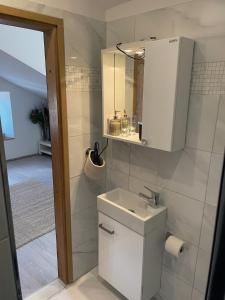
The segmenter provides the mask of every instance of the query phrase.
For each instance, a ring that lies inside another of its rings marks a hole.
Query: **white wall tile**
[[[143,186],[146,186],[153,190],[154,191],[161,193],[161,189],[162,190],[160,186],[150,183],[152,182],[147,182],[131,176],[129,178],[129,190],[133,192],[134,193],[139,194],[140,192],[151,195],[150,194],[150,192]]]
[[[155,184],[157,183],[158,165],[158,151],[156,150],[144,147],[131,145],[131,160],[130,171],[130,175],[137,178],[142,179],[148,182]]]
[[[179,277],[188,284],[192,286],[194,279],[195,269],[197,257],[198,248],[190,243],[186,243],[185,247],[183,252],[179,258],[174,257],[170,254],[165,251],[164,254],[164,264],[166,267],[168,269]]]
[[[159,9],[159,10],[147,12],[136,16],[135,36],[135,40],[138,40],[147,39],[150,37],[157,37],[157,39],[159,39],[173,36],[173,24],[171,21],[171,15],[169,10],[161,9]]]
[[[205,298],[204,299],[204,294],[201,293],[195,289],[193,289],[192,296],[192,300],[204,300]]]
[[[161,204],[167,207],[167,229],[173,234],[184,240],[194,244],[194,245],[198,245],[199,240],[200,236],[201,227],[203,212],[204,203],[187,197],[174,192],[169,191],[164,189],[161,193],[160,197],[161,197]]]
[[[160,293],[159,293],[162,299],[163,300],[191,300],[192,288],[187,284],[172,273],[167,270],[164,268],[162,275],[161,282],[161,288]]]
[[[87,148],[92,147],[95,141],[100,140],[99,136],[95,136],[87,134],[86,135],[82,135],[74,137],[70,137],[69,140],[69,156],[70,166],[69,164],[70,170],[70,177],[80,176],[83,172],[83,170],[84,164],[86,160],[86,155],[85,155]]]
[[[195,62],[205,62],[220,61],[224,61],[225,59],[225,54],[223,50],[225,49],[225,36],[211,36],[209,37],[203,38],[199,38],[195,40],[194,63]]]
[[[219,95],[191,95],[190,99],[188,117],[187,131],[186,142],[186,146],[189,147],[201,150],[212,151],[215,130],[217,119],[218,108],[219,102]]]
[[[102,120],[101,109],[101,92],[91,91],[87,92],[83,92],[67,90],[67,104],[68,124],[69,136],[75,136],[85,134],[91,134],[101,131]]]
[[[206,201],[207,203],[212,205],[217,206],[219,194],[220,187],[221,175],[223,165],[223,161],[224,157],[222,154],[218,154],[212,153],[210,167],[208,182],[206,196]]]
[[[205,201],[205,197],[208,174],[209,167],[210,161],[210,153],[197,150],[187,149],[187,148],[183,151],[171,153],[168,153],[161,151],[158,158],[159,164],[159,172],[160,184],[164,187],[192,198],[197,199],[201,201]]]
[[[225,96],[220,96],[220,102],[219,107],[218,118],[216,126],[215,140],[214,141],[213,152],[219,153],[222,154],[224,153],[225,145]]]
[[[118,141],[112,141],[114,140],[110,141],[109,146],[107,150],[107,163],[108,167],[114,170],[116,170],[126,174],[129,174],[130,166],[130,144]]]
[[[110,22],[107,23],[107,47],[111,47],[116,46],[116,44],[120,42],[123,43],[134,41],[135,37],[135,17],[130,17],[128,18],[127,18]]]
[[[66,62],[67,64],[71,62],[71,57],[75,56],[76,60],[75,62],[76,66],[100,67],[101,49],[105,47],[105,34],[106,26],[104,22],[85,17],[80,15],[71,13],[63,10],[64,25],[65,29],[65,40],[66,48],[65,46],[66,58]]]
[[[96,182],[87,178],[83,173],[81,176],[76,176],[78,177],[71,178],[70,183],[71,208],[71,213],[72,215],[81,210],[89,208],[97,205],[97,195],[101,194],[103,191],[104,183],[100,183]]]
[[[118,171],[114,170],[108,168],[106,171],[106,190],[109,191],[111,190],[119,187],[128,190],[129,184],[129,175],[127,175]]]
[[[211,253],[212,246],[213,240],[215,223],[216,215],[217,208],[214,206],[207,204],[206,204],[204,208],[203,220],[202,225],[200,242],[199,247],[209,253]]]
[[[72,248],[74,252],[78,247],[91,241],[96,241],[97,239],[97,227],[98,223],[97,210],[97,206],[93,206],[76,213],[71,216],[72,236]]]
[[[96,251],[90,252],[83,252],[77,253],[79,252],[73,253],[73,266],[74,280],[76,280],[88,272],[92,269],[97,265],[97,261],[98,257],[97,250]]]
[[[196,289],[202,293],[205,293],[206,288],[207,284],[208,274],[209,270],[210,258],[210,254],[207,252],[201,249],[199,249],[197,261],[196,269],[194,286]]]

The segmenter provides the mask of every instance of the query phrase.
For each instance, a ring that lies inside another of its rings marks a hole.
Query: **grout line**
[[[199,148],[192,147],[190,146],[186,146],[185,144],[184,150],[187,149],[198,151],[200,151],[206,153],[210,153],[211,155],[212,151],[213,150],[209,151],[211,150],[206,150]]]
[[[83,173],[78,174],[80,175],[70,176],[70,180],[73,179],[78,178],[76,177],[80,177],[85,173],[81,172]]]
[[[196,273],[197,269],[197,265],[199,256],[200,244],[202,233],[204,217],[205,208],[206,204],[207,190],[209,181],[209,177],[211,165],[212,159],[212,152],[211,154],[209,166],[207,179],[206,186],[205,199],[203,208],[203,212],[201,225],[200,232],[198,247],[196,263],[195,265],[194,278],[192,289],[192,297],[193,295],[193,290],[195,286]]]
[[[167,272],[171,274],[179,280],[186,284],[187,285],[191,288],[192,288],[192,285],[186,281],[178,275],[176,275],[178,274],[174,272],[169,269],[168,268],[167,266],[163,264],[163,267],[166,267],[163,269],[166,269],[166,273]]]
[[[205,203],[205,201],[200,200],[196,198],[189,196],[180,192],[178,192],[167,187],[162,186],[157,183],[156,183],[149,181],[144,180],[141,178],[137,177],[134,175],[133,175],[129,177],[133,177],[133,178],[146,183],[151,184],[155,186],[161,190],[165,190],[171,192],[172,192],[181,196],[183,196],[192,200],[194,200],[201,203]]]

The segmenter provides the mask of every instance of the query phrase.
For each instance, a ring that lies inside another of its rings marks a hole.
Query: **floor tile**
[[[17,250],[17,254],[19,270],[23,297],[25,298],[52,282],[58,277],[57,264],[56,243],[55,236],[55,232],[53,231],[33,241],[22,247]]]
[[[58,277],[57,264],[56,242],[55,231],[46,234],[17,249],[17,254],[23,297],[27,297],[53,281]],[[51,158],[47,156],[37,155],[6,162],[7,166],[9,183],[9,187],[15,184],[25,182],[23,181],[32,180],[39,181],[49,186],[53,187],[52,172],[52,165]]]
[[[86,300],[125,300],[125,298],[120,295],[115,291],[113,290],[106,284],[97,278],[96,270],[94,270],[84,276],[75,283],[68,287],[60,293],[57,295],[51,298],[51,300],[75,300],[73,299]]]

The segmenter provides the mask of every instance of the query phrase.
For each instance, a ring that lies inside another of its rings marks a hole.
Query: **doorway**
[[[70,212],[69,178],[68,157],[67,117],[66,112],[65,72],[64,38],[63,35],[63,21],[60,19],[16,9],[0,5],[0,24],[2,24],[40,31],[43,32],[44,38],[45,54],[46,68],[47,92],[49,115],[49,119],[51,131],[52,172],[53,178],[54,204],[56,240],[58,277],[66,284],[72,282],[72,258]],[[14,232],[16,231],[11,222],[10,229],[11,252],[15,255],[16,251],[16,244]],[[6,175],[6,161],[1,150],[1,156],[4,172]],[[12,220],[11,208],[8,205],[7,209],[8,221]],[[14,262],[15,274],[18,275],[18,267],[16,257],[14,257]],[[15,167],[17,161],[14,161],[11,168]],[[1,144],[3,141],[3,135],[0,136]],[[43,149],[49,146],[42,144]],[[44,161],[45,167],[49,162]],[[4,179],[5,185],[9,183]],[[29,165],[29,161],[26,161],[25,164]],[[17,288],[20,290],[19,283]],[[10,169],[9,171],[9,179],[10,177]],[[42,170],[43,173],[48,173]],[[6,191],[9,188],[5,187]],[[48,159],[46,156],[44,159]]]
[[[53,185],[52,170],[50,129],[46,79],[46,70],[43,32],[0,24],[0,38],[2,42],[0,46],[0,113],[4,142],[7,166],[9,187],[16,246],[22,293],[25,298],[58,278],[56,244]]]

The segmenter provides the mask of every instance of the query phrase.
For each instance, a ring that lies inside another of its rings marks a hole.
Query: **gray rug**
[[[10,190],[13,218],[14,227],[16,243],[16,247],[18,248],[43,235],[51,231],[55,228],[54,207],[54,202],[53,189],[49,186],[37,181],[25,181],[25,182],[16,184],[11,186]]]

